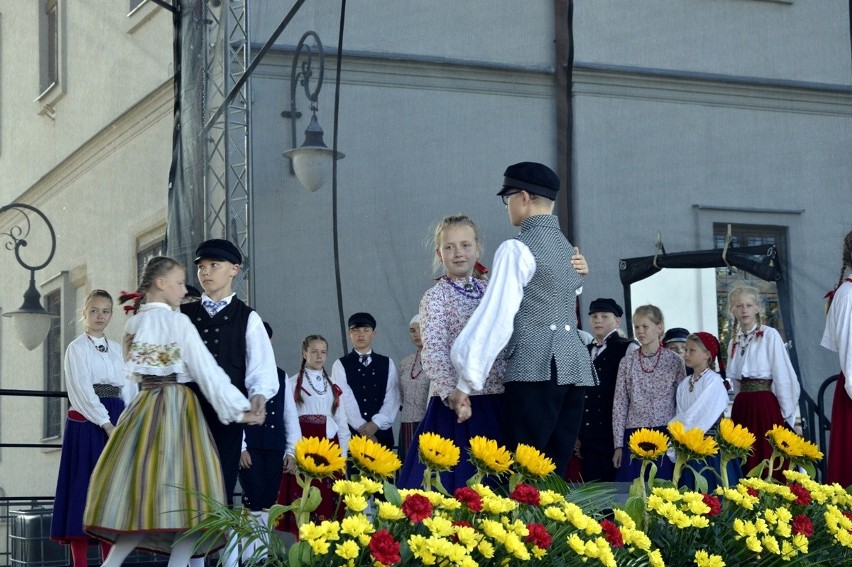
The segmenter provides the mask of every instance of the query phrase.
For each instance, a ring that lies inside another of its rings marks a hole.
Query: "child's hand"
[[[294,456],[287,454],[284,459],[283,469],[285,473],[291,474],[295,474],[297,471],[296,462]]]
[[[249,469],[252,465],[252,461],[249,453],[247,450],[241,452],[240,458],[239,465],[241,469]]]
[[[262,425],[265,419],[265,414],[261,415],[256,414],[253,410],[249,410],[243,413],[241,423],[248,425]]]
[[[589,271],[587,263],[584,256],[580,254],[578,247],[574,247],[574,254],[571,258],[571,262],[572,266],[578,273],[578,274],[583,276],[588,275]]]

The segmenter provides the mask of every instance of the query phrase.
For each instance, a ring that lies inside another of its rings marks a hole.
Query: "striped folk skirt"
[[[173,543],[188,529],[198,524],[213,508],[206,498],[224,504],[224,485],[216,446],[204,419],[197,399],[190,389],[174,382],[149,389],[143,389],[123,413],[92,474],[83,522],[86,533],[112,543],[122,534],[145,534],[138,548],[161,554],[169,554]],[[214,537],[194,554],[203,555],[224,545],[225,538]]]

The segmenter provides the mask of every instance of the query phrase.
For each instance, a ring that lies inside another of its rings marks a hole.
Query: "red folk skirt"
[[[327,520],[339,520],[343,518],[343,506],[339,505],[339,495],[331,489],[336,480],[344,478],[344,473],[338,475],[321,479],[314,479],[311,484],[319,489],[322,499],[317,509],[311,513],[310,520],[317,523]],[[285,473],[282,478],[276,503],[283,505],[290,505],[303,494],[294,474]],[[303,437],[313,437],[324,438],[326,434],[325,416],[311,415],[304,415],[299,417],[301,432]],[[298,538],[298,528],[294,512],[288,512],[280,518],[276,527],[278,530],[290,532]],[[336,435],[332,440],[336,443],[340,443]]]
[[[845,389],[845,376],[841,373],[836,384],[832,408],[826,479],[828,483],[838,483],[844,487],[852,486],[852,401]]]
[[[747,459],[743,469],[744,476],[763,461],[771,456],[772,448],[765,435],[776,425],[788,426],[782,415],[779,403],[775,395],[769,390],[763,391],[740,391],[735,397],[731,412],[732,421],[747,428],[756,438],[752,453]],[[780,481],[784,479],[779,470],[778,475]]]

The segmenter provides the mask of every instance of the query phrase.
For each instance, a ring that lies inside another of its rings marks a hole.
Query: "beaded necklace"
[[[326,394],[328,390],[328,382],[324,374],[321,377],[323,389],[322,390],[318,389],[314,384],[314,380],[312,375],[307,372],[307,369],[305,372],[308,378],[308,383],[311,388],[317,395],[321,396]]]
[[[480,281],[474,278],[469,278],[467,282],[462,286],[459,285],[446,275],[441,278],[449,283],[456,292],[466,297],[473,299],[481,299],[484,294],[484,287],[480,282]]]
[[[104,336],[105,344],[96,344],[91,336],[87,332],[86,335],[89,341],[96,350],[101,353],[109,353],[109,348],[108,341]]]
[[[743,356],[751,343],[755,336],[762,336],[762,331],[760,331],[760,326],[756,325],[751,331],[745,334],[745,338],[740,346],[740,355]]]
[[[694,386],[703,376],[709,369],[709,367],[704,369],[701,373],[696,375],[695,372],[689,379],[689,391],[692,392],[694,391]]]
[[[417,367],[420,362],[421,351],[419,349],[415,354],[415,359],[413,363],[412,367],[410,371],[410,379],[415,380],[421,375],[423,371],[422,364],[420,366],[420,370],[414,375],[414,368]]]
[[[640,367],[642,371],[646,374],[652,374],[656,369],[659,364],[661,357],[663,347],[659,346],[655,354],[647,355],[644,354],[641,349],[638,349],[639,353],[639,357]],[[645,368],[643,360],[647,358],[656,358],[656,359],[652,368],[648,369]]]

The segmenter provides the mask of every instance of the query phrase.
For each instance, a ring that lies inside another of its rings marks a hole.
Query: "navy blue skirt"
[[[397,483],[400,488],[422,488],[425,466],[419,461],[419,434],[427,432],[431,432],[453,441],[460,449],[460,460],[457,466],[451,471],[441,473],[441,483],[451,495],[456,488],[463,487],[476,471],[475,467],[469,460],[469,439],[476,436],[483,436],[503,444],[500,429],[501,404],[499,394],[470,396],[472,417],[462,423],[458,423],[456,414],[436,396],[430,398],[425,416],[420,422],[408,451]]]
[[[108,437],[101,427],[86,420],[73,417],[69,415],[66,420],[51,527],[51,539],[64,543],[70,543],[70,539],[82,538],[96,540],[83,532],[82,522],[86,503],[90,477],[106,444]],[[113,426],[117,423],[118,418],[125,406],[121,398],[99,398],[107,411]]]
[[[625,430],[623,441],[621,465],[616,472],[616,481],[621,482],[631,482],[639,476],[641,471],[642,460],[634,457],[630,451],[629,438],[639,428],[629,428]],[[674,464],[664,453],[662,457],[658,458],[654,463],[657,467],[656,479],[671,480],[674,469]],[[667,427],[652,427],[647,429],[661,431],[668,434]]]
[[[708,458],[704,461],[688,461],[687,465],[699,471],[708,466],[712,467],[714,472],[705,469],[701,474],[707,481],[708,486],[707,493],[711,494],[715,491],[716,487],[722,486],[720,474],[721,468],[721,458],[718,454]],[[727,470],[729,486],[734,487],[742,477],[742,472],[739,459],[731,459],[727,465]],[[687,488],[690,490],[695,490],[695,476],[691,469],[685,466],[682,470],[679,485]]]

